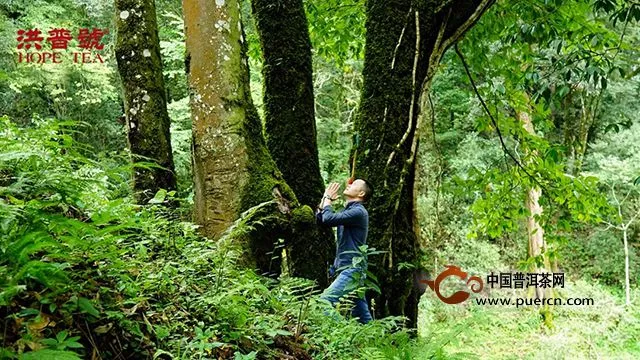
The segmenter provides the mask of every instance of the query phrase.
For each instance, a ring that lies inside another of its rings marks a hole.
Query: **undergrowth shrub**
[[[622,235],[619,231],[612,230],[611,232],[597,231],[590,234],[588,232],[581,237],[576,237],[567,243],[566,248],[562,250],[564,264],[571,273],[575,274],[579,274],[586,279],[597,279],[604,284],[616,286],[624,287],[625,275],[624,265],[625,261]],[[634,251],[630,251],[629,257],[631,278],[630,279],[632,286],[636,283],[637,276],[632,276],[640,271],[640,263],[636,254]]]
[[[240,219],[220,241],[214,242],[197,235],[197,226],[178,217],[179,212],[163,205],[173,201],[174,192],[159,191],[148,205],[133,205],[128,184],[131,167],[126,156],[110,154],[97,161],[83,156],[89,149],[72,141],[72,134],[81,124],[46,120],[31,128],[18,128],[6,118],[0,118],[0,309],[3,324],[0,358],[15,359],[262,359],[408,359],[415,343],[401,327],[402,318],[379,319],[363,326],[355,320],[326,316],[329,307],[317,297],[318,290],[310,280],[286,277],[275,280],[260,276],[240,264],[242,236],[252,229]]]

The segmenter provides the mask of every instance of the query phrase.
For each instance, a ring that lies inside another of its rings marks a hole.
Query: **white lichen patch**
[[[223,20],[218,20],[214,26],[217,30],[220,30],[224,28],[225,30],[230,31],[230,26],[228,22]]]
[[[150,100],[150,96],[147,94],[145,94],[142,98],[143,101],[148,102]]]
[[[143,52],[143,56],[146,57],[150,57],[151,55],[151,53],[149,49],[144,49]]]
[[[137,114],[137,109],[133,107],[129,109],[130,113],[134,115]]]
[[[135,53],[132,49],[131,54],[132,57],[135,56]]]
[[[130,15],[129,11],[125,10],[124,10],[120,12],[120,15],[119,15],[122,20],[126,20],[129,16]]]
[[[224,55],[223,59],[226,61],[230,60],[230,58],[226,55]]]
[[[221,7],[225,4],[225,0],[216,0],[216,5],[219,9]]]
[[[133,129],[136,127],[135,123],[134,122],[130,122],[130,128]]]

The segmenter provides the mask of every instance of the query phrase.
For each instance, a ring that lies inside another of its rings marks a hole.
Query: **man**
[[[348,285],[357,279],[361,285],[364,280],[366,267],[366,259],[357,267],[352,266],[353,258],[359,255],[359,246],[365,245],[368,231],[368,212],[362,204],[371,197],[373,188],[366,180],[357,179],[346,187],[343,193],[347,201],[344,210],[338,213],[334,212],[331,205],[337,198],[340,185],[332,182],[326,189],[317,214],[318,222],[328,226],[337,226],[338,240],[336,244],[336,257],[330,271],[332,277],[337,271],[337,276],[330,286],[322,293],[321,298],[327,300],[334,306],[346,293]],[[356,299],[351,315],[358,318],[361,323],[366,323],[372,320],[365,297]]]

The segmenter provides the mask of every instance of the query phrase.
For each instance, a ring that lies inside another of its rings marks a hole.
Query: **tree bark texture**
[[[265,122],[266,144],[285,180],[296,194],[301,204],[312,206],[316,205],[322,196],[324,188],[319,165],[316,135],[312,73],[311,45],[309,37],[307,20],[301,0],[272,1],[268,0],[252,0],[252,8],[261,45],[263,60]]]
[[[278,274],[280,269],[277,239],[289,236],[292,230],[290,224],[314,224],[313,213],[309,207],[299,207],[295,195],[286,183],[266,147],[262,131],[262,125],[250,95],[246,47],[240,14],[240,3],[236,0],[220,0],[212,1],[184,0],[183,4],[187,53],[186,60],[189,81],[193,128],[192,154],[194,179],[194,218],[204,235],[217,240],[224,232],[244,211],[269,201],[275,201],[276,207],[263,208],[253,216],[254,220],[248,246],[251,262],[263,273]],[[306,232],[305,226],[296,226],[295,231]]]
[[[376,190],[367,207],[370,217],[369,244],[379,250],[388,251],[382,257],[370,259],[372,270],[378,277],[382,294],[374,297],[374,316],[403,315],[408,318],[407,327],[416,327],[419,290],[414,284],[412,265],[419,268],[420,246],[415,215],[415,180],[420,114],[438,64],[446,49],[456,42],[480,17],[491,4],[493,0],[451,1],[369,0],[367,4],[365,59],[363,73],[364,81],[359,115],[354,125],[361,138],[357,154],[356,175],[370,180]]]
[[[159,189],[176,190],[176,181],[170,136],[170,119],[168,115],[158,36],[155,5],[153,0],[115,0],[117,37],[115,51],[118,67],[124,90],[124,105],[129,148],[133,156],[133,162],[153,161],[162,167],[149,169],[135,168],[133,175],[133,187],[137,203],[146,203]]]
[[[567,149],[567,173],[577,176],[582,169],[583,162],[586,152],[590,133],[595,125],[602,94],[589,94],[583,89],[577,91],[575,95],[569,94],[569,101],[565,101],[566,105],[564,124],[564,142]],[[580,104],[572,104],[570,99],[574,99]]]
[[[542,191],[539,187],[535,186],[527,190],[527,196],[525,201],[525,205],[529,212],[526,225],[528,237],[528,252],[530,257],[536,257],[540,256],[542,259],[542,266],[536,261],[532,267],[531,271],[539,274],[552,272],[551,265],[547,251],[547,246],[544,236],[544,230],[536,217],[542,216],[543,209],[539,202]],[[536,136],[535,129],[530,114],[526,111],[516,111],[516,117],[521,122],[524,129],[530,134]],[[553,298],[554,296],[552,287],[544,288],[536,285],[533,289],[536,299]],[[552,305],[546,304],[539,310],[544,322],[548,327],[552,327],[552,321],[553,317],[552,310]],[[532,154],[537,156],[537,151]]]
[[[525,204],[530,213],[527,217],[528,253],[530,257],[543,256],[543,267],[536,266],[531,270],[538,273],[551,271],[551,266],[548,257],[545,253],[547,249],[544,237],[544,230],[536,218],[536,216],[542,216],[543,209],[539,202],[540,197],[542,194],[542,190],[538,186],[528,189]],[[531,135],[536,135],[533,123],[529,114],[523,110],[516,113],[518,119],[522,124],[523,128]],[[535,287],[535,296],[540,299],[549,297],[549,294],[545,295],[544,287]]]
[[[252,9],[261,46],[263,59],[265,130],[267,147],[287,183],[291,187],[301,204],[315,207],[323,195],[324,187],[319,165],[315,122],[311,48],[307,21],[302,0],[252,0]],[[332,255],[333,233],[328,229],[318,229],[318,233],[308,238],[293,238],[288,241],[288,257],[293,275],[314,279],[326,283],[326,266]]]

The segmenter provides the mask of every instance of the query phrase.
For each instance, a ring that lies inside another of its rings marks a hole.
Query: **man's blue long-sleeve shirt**
[[[369,218],[368,213],[361,202],[357,201],[352,201],[347,203],[343,211],[335,213],[330,205],[325,206],[317,215],[318,222],[324,225],[331,226],[337,226],[337,232],[338,240],[336,246],[336,257],[334,261],[334,268],[337,269],[341,267],[351,265],[353,257],[358,256],[359,246],[366,244]]]

